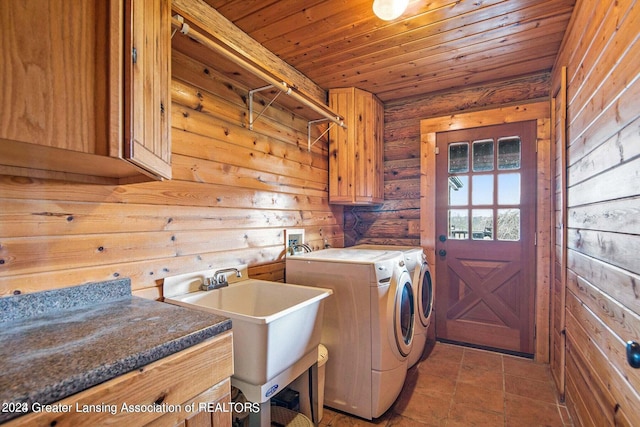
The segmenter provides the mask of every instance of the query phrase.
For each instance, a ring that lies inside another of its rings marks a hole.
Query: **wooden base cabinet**
[[[329,90],[329,105],[337,113],[344,117],[347,128],[332,127],[329,137],[329,201],[334,204],[351,205],[360,205],[381,204],[384,200],[384,176],[383,151],[384,111],[382,103],[372,94],[356,88],[339,88]]]
[[[170,67],[171,15],[170,0],[22,0],[5,2],[0,11],[0,94],[0,173],[77,181],[119,183],[171,177],[170,152]]]
[[[53,404],[48,407],[52,412],[44,410],[30,413],[9,421],[3,426],[10,427],[24,426],[35,427],[70,427],[107,425],[130,426],[197,426],[230,427],[232,423],[230,404],[231,389],[230,378],[233,373],[232,342],[232,332],[228,331],[204,342],[152,363],[144,367],[78,393]]]

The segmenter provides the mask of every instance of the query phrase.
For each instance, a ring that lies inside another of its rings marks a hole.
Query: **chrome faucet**
[[[208,291],[225,287],[229,286],[227,279],[227,277],[225,273],[234,272],[236,273],[236,277],[238,278],[242,277],[241,271],[236,268],[228,268],[216,271],[212,277],[207,277],[204,282],[200,287],[201,290]]]
[[[312,252],[312,250],[310,246],[308,244],[304,243],[302,244],[294,244],[290,246],[289,247],[289,252],[292,256],[293,255],[295,254],[295,250],[299,248],[302,248],[304,252],[308,253]]]

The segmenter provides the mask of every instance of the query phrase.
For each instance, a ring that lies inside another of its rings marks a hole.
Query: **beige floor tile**
[[[417,369],[420,373],[424,373],[425,375],[436,376],[454,379],[454,381],[457,377],[461,366],[461,362],[442,360],[435,360],[427,359],[419,364]]]
[[[326,408],[321,427],[419,427],[550,426],[569,427],[573,425],[566,407],[557,404],[556,390],[547,365],[539,364],[527,359],[440,343],[432,344],[425,352],[425,358],[407,372],[407,378],[401,394],[390,410],[377,420],[368,421]]]
[[[504,391],[504,378],[501,370],[491,370],[481,367],[462,365],[458,378],[458,382],[470,384],[494,390],[500,391]]]
[[[425,350],[426,356],[425,360],[438,361],[445,361],[459,363],[462,361],[464,351],[463,347],[448,344],[438,343],[430,350]]]
[[[503,368],[502,355],[482,350],[472,349],[465,349],[462,362],[463,366],[470,366],[478,368],[491,369],[491,370],[502,371]]]
[[[396,404],[393,409],[394,413],[418,422],[431,426],[436,426],[443,425],[448,415],[449,407],[451,402],[451,398],[447,396],[438,394],[428,395],[414,394],[412,398],[400,404]]]
[[[509,375],[505,375],[505,391],[508,393],[514,394],[532,399],[554,404],[558,403],[558,397],[555,389],[553,385],[550,381],[540,381],[528,378],[520,377]]]
[[[520,427],[527,425],[545,427],[563,427],[564,425],[557,405],[539,401],[511,394],[507,394],[505,400],[505,404],[506,426]]]
[[[466,405],[472,408],[490,411],[498,413],[504,413],[504,393],[500,390],[496,390],[465,383],[457,383],[456,390],[454,396],[454,404],[459,405]]]
[[[321,426],[329,426],[332,421],[332,420],[339,414],[334,411],[324,406],[323,411],[323,417],[319,424]]]
[[[550,381],[551,378],[549,365],[537,363],[531,360],[512,356],[504,356],[503,361],[504,367],[504,371],[506,374],[534,379],[544,381]]]
[[[569,412],[566,406],[562,405],[558,405],[558,407],[560,414],[562,420],[565,426],[573,426],[573,422]]]
[[[371,421],[344,414],[338,414],[333,419],[329,425],[331,427],[375,427],[386,426],[389,420],[386,418],[375,419]]]
[[[434,375],[420,371],[416,374],[416,382],[414,390],[416,393],[430,395],[435,393],[442,394],[452,398],[456,385],[456,377],[448,377]]]
[[[472,408],[465,404],[454,404],[450,410],[447,423],[447,427],[491,427],[502,426],[504,423],[504,415],[493,412]]]
[[[413,419],[409,418],[396,414],[394,414],[390,419],[386,427],[431,427],[431,425],[420,422]],[[441,424],[436,424],[439,425]]]

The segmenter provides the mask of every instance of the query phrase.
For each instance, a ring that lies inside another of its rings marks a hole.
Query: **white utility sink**
[[[203,283],[206,273],[195,273],[185,280],[184,274],[178,281],[168,277],[164,283],[165,302],[218,314],[232,319],[234,372],[232,379],[251,401],[263,402],[286,385],[287,378],[299,372],[281,375],[302,359],[306,360],[304,369],[317,360],[317,350],[320,340],[323,309],[322,300],[333,293],[330,289],[303,286],[246,278],[246,266],[242,266],[243,279],[236,279],[234,274],[229,275],[229,286],[207,291],[199,290],[199,284]],[[260,397],[250,391],[246,385],[259,387]]]

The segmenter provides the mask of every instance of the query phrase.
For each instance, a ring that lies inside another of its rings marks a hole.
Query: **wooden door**
[[[437,271],[436,338],[531,355],[534,351],[535,235],[535,204],[536,196],[535,165],[536,121],[516,123],[437,133],[436,138],[437,155],[436,164],[436,267]]]

